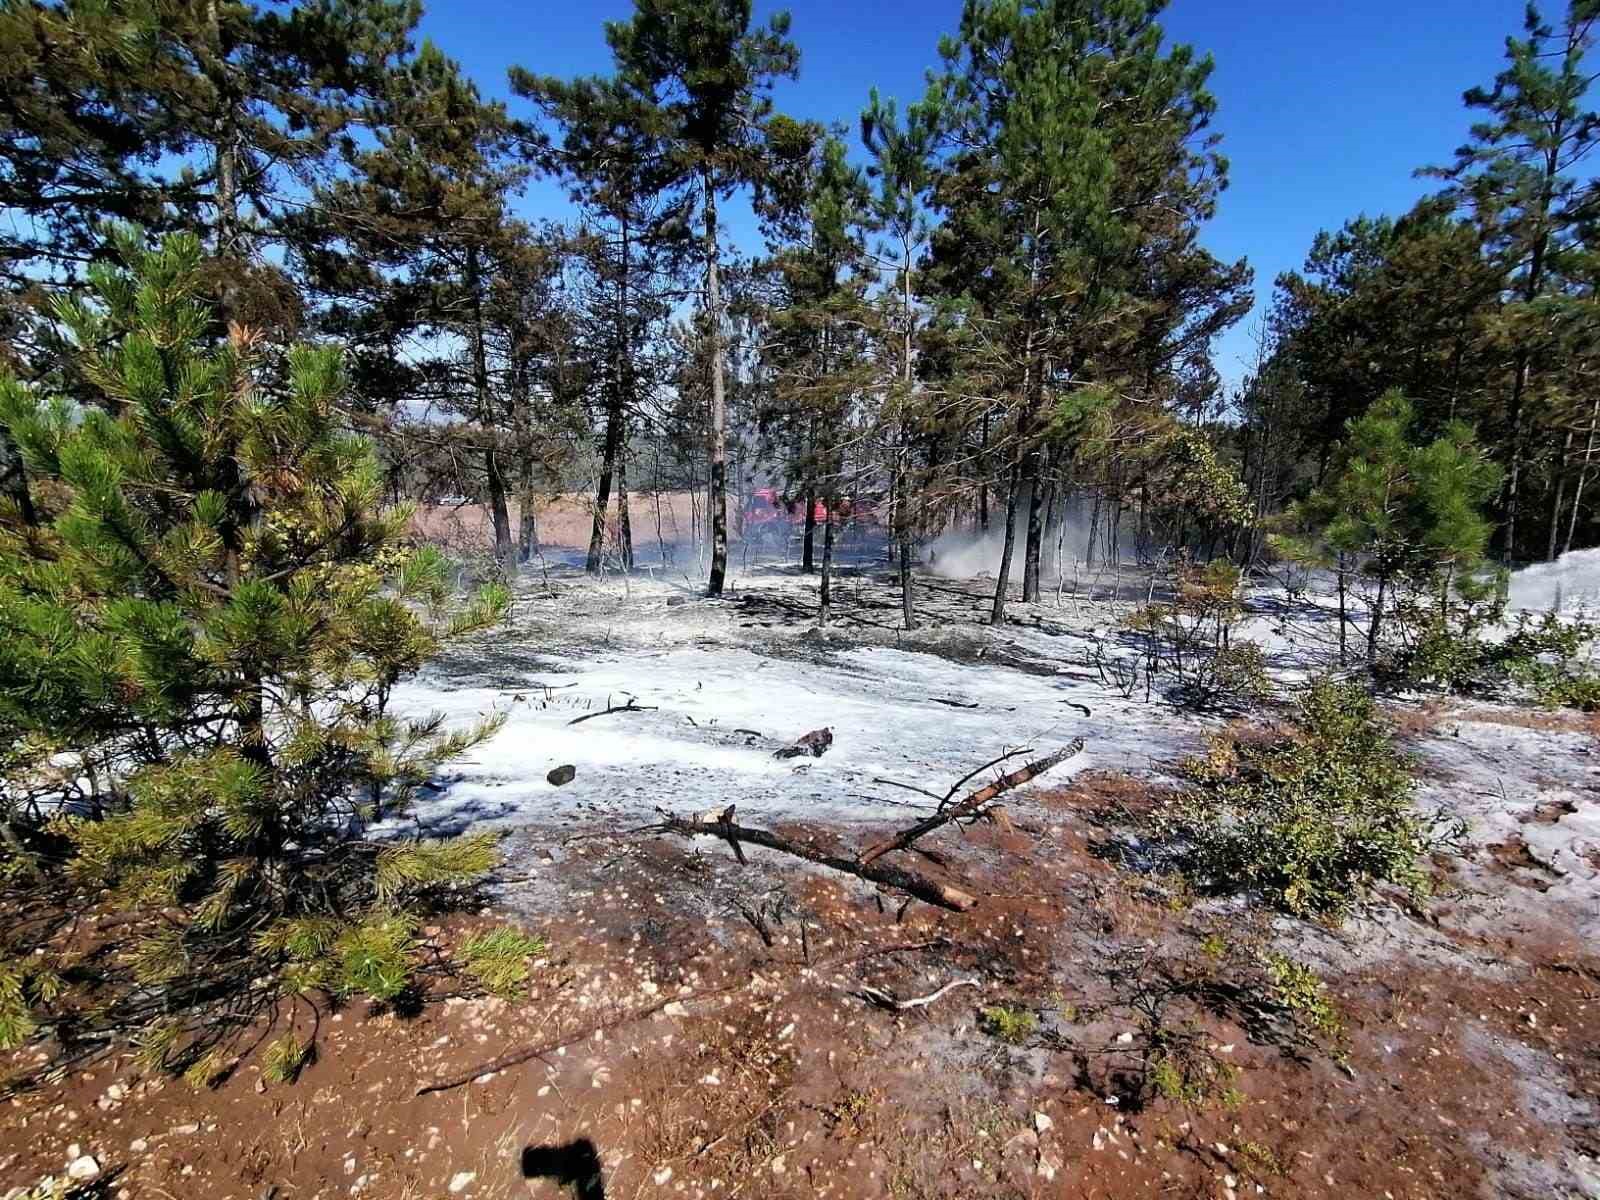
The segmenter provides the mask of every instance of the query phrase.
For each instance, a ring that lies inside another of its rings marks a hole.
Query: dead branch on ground
[[[859,990],[863,996],[879,1006],[898,1011],[905,1011],[930,1005],[957,988],[964,987],[982,988],[981,980],[969,978],[955,980],[927,995],[900,1001],[890,993],[870,986],[864,986]]]
[[[741,862],[745,861],[739,844],[748,843],[784,853],[907,893],[936,906],[956,911],[967,911],[977,903],[976,898],[965,891],[900,868],[873,865],[827,852],[814,845],[798,842],[764,829],[738,825],[733,821],[734,805],[720,813],[684,818],[661,809],[664,820],[659,829],[687,837],[708,836],[728,841]]]
[[[609,706],[603,710],[582,715],[567,722],[569,726],[578,724],[596,718],[616,713],[621,713],[651,711],[658,711],[657,706],[640,706],[631,700],[626,704],[622,706]]]
[[[926,834],[951,822],[976,814],[981,807],[998,796],[1031,780],[1081,752],[1085,744],[1083,737],[1078,737],[1061,750],[1028,764],[974,792],[958,803],[868,848],[857,860],[858,867],[867,867],[886,854],[911,847],[914,842]]]

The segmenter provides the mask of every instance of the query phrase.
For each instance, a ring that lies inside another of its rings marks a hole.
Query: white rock
[[[673,1171],[672,1166],[664,1166],[653,1173],[653,1182],[658,1186],[664,1185],[672,1179]]]
[[[129,1148],[130,1152],[137,1153],[144,1153],[148,1148],[148,1143],[146,1139],[142,1138],[137,1138],[130,1142]]]
[[[449,1193],[458,1194],[462,1192],[476,1180],[476,1172],[467,1171],[458,1173],[452,1177],[448,1185]]]
[[[97,1160],[91,1155],[81,1155],[73,1158],[67,1167],[67,1178],[77,1181],[85,1181],[94,1179],[100,1175],[101,1169]]]
[[[1035,1130],[1039,1133],[1043,1133],[1053,1128],[1053,1121],[1047,1114],[1040,1112],[1034,1112],[1033,1119]]]

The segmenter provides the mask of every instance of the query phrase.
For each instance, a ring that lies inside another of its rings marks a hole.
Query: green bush
[[[1038,1026],[1038,1019],[1035,1013],[1025,1009],[1001,1005],[984,1007],[980,1012],[980,1024],[984,1032],[1010,1045],[1022,1045],[1032,1036]]]
[[[1191,785],[1156,815],[1157,828],[1175,849],[1179,866],[1198,888],[1253,893],[1270,905],[1300,916],[1340,916],[1373,885],[1387,881],[1417,895],[1428,890],[1422,862],[1429,853],[1459,837],[1460,827],[1420,816],[1412,806],[1414,787],[1410,766],[1379,719],[1373,701],[1359,686],[1320,681],[1310,689],[1288,735],[1261,744],[1218,737],[1207,755],[1185,765]]]
[[[1178,569],[1172,601],[1141,607],[1124,621],[1126,629],[1143,636],[1146,684],[1165,677],[1169,697],[1178,703],[1194,709],[1238,709],[1265,699],[1272,691],[1259,645],[1233,637],[1233,631],[1243,613],[1241,572],[1233,564],[1219,561],[1202,565],[1184,564]]]
[[[1431,609],[1405,612],[1403,624],[1411,635],[1385,666],[1385,679],[1393,685],[1491,697],[1518,691],[1545,705],[1593,711],[1600,707],[1600,677],[1593,662],[1593,647],[1600,638],[1600,625],[1584,618],[1564,618],[1553,613],[1519,614],[1512,632],[1499,640],[1485,636],[1503,617],[1503,605],[1498,604],[1443,613]]]
[[[0,828],[13,885],[41,869],[28,844],[45,828],[65,846],[65,869],[44,885],[154,918],[127,924],[129,940],[101,956],[131,968],[131,987],[102,990],[80,1037],[137,1029],[148,1059],[207,1083],[226,1065],[226,1044],[290,994],[311,990],[392,1001],[408,990],[420,956],[412,913],[469,892],[497,860],[493,837],[377,845],[359,833],[370,820],[404,810],[436,768],[495,732],[497,718],[449,732],[439,719],[400,721],[387,710],[391,691],[451,638],[496,623],[509,597],[496,585],[457,605],[443,556],[410,542],[410,509],[386,504],[383,470],[373,446],[347,426],[340,356],[334,347],[271,347],[241,328],[223,329],[200,298],[204,265],[196,239],[175,236],[153,251],[127,230],[93,270],[90,294],[57,310],[78,358],[63,396],[0,374],[0,425],[26,465],[27,503],[10,494],[0,504],[0,771],[5,783]],[[0,1044],[30,1037],[54,997],[23,926],[0,929]],[[272,1065],[281,1075],[304,1055],[281,1042]],[[120,983],[120,972],[95,969],[95,983]]]

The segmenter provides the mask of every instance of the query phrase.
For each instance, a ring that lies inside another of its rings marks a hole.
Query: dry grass
[[[412,528],[420,537],[451,547],[474,548],[486,546],[492,535],[488,507],[481,505],[449,506],[420,505]],[[587,548],[590,539],[593,520],[592,497],[574,493],[545,498],[537,508],[538,535],[543,545],[573,549]],[[659,495],[660,536],[670,544],[689,540],[697,526],[695,520],[695,497],[685,491]],[[654,494],[635,492],[630,493],[630,519],[635,543],[655,542],[658,532],[658,499]],[[513,500],[509,505],[512,528],[515,532],[520,523],[520,504]],[[617,538],[615,504],[608,519],[608,545]]]

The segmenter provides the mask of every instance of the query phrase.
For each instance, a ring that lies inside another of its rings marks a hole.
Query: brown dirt
[[[0,1193],[63,1169],[72,1143],[97,1157],[110,1179],[102,1194],[139,1200],[574,1196],[949,1197],[1376,1197],[1549,1196],[1536,1179],[1521,1191],[1515,1165],[1600,1152],[1600,1137],[1564,1099],[1600,1093],[1600,964],[1551,958],[1537,929],[1492,947],[1459,934],[1461,960],[1370,966],[1327,977],[1345,1024],[1341,1062],[1273,1035],[1224,1003],[1191,1015],[1196,1042],[1214,1062],[1237,1068],[1238,1103],[1153,1099],[1140,1086],[1129,994],[1154,975],[1112,980],[1110,966],[1131,954],[1194,961],[1205,937],[1239,924],[1238,912],[1189,907],[1091,852],[1100,821],[1137,806],[1142,784],[1101,773],[1014,810],[1015,830],[984,826],[942,836],[907,864],[985,895],[974,912],[950,914],[755,850],[741,869],[725,848],[646,836],[557,843],[518,834],[512,855],[535,870],[506,898],[553,946],[526,1001],[451,998],[408,1018],[358,1005],[321,1010],[317,1058],[294,1084],[266,1086],[252,1060],[210,1092],[141,1074],[124,1053],[12,1098],[0,1143]],[[572,1043],[461,1087],[418,1097],[418,1085],[472,1070],[518,1046],[568,1037]],[[1035,1033],[1015,1047],[983,1032],[980,1009],[995,1004],[1034,1014]],[[965,977],[978,980],[921,1009],[890,1012],[863,998],[866,985],[909,999]],[[1462,969],[1471,955],[1487,953],[1494,969]]]

